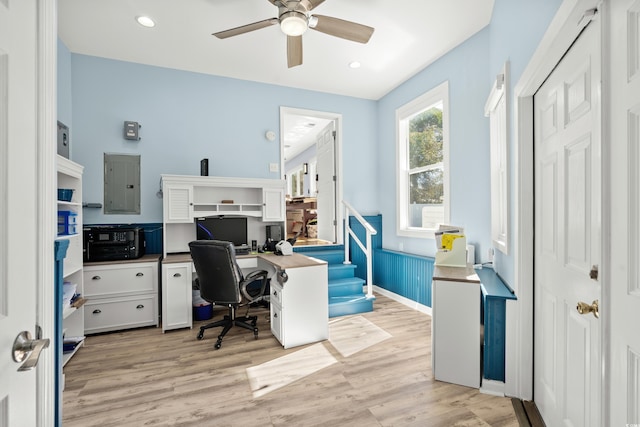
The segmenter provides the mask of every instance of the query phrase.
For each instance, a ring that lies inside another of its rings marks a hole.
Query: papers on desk
[[[435,232],[436,248],[437,249],[436,256],[435,265],[441,266],[460,267],[466,267],[467,263],[466,244],[466,237],[463,228],[449,225],[440,225],[439,229]]]

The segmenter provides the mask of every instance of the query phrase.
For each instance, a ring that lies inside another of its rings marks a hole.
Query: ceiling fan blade
[[[288,69],[302,64],[303,57],[302,42],[302,36],[287,36],[287,55]]]
[[[309,28],[337,37],[361,43],[367,43],[374,32],[374,28],[364,25],[332,17],[320,15],[313,15],[309,22]]]
[[[278,24],[280,21],[276,18],[272,18],[260,21],[249,24],[231,29],[218,32],[211,34],[220,39],[225,39],[234,36],[242,34],[260,29],[270,26]]]

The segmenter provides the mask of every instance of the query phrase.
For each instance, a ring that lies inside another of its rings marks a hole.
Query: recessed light
[[[356,61],[353,61],[349,63],[349,67],[353,69],[361,68],[359,67],[361,66],[360,62]]]
[[[136,16],[136,21],[141,25],[148,28],[151,28],[155,26],[155,22],[150,17],[144,16],[138,16],[137,18]]]

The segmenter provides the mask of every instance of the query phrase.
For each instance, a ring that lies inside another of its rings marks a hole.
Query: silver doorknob
[[[41,351],[49,346],[50,340],[48,339],[40,339],[34,340],[30,332],[28,331],[22,331],[16,338],[13,345],[12,352],[13,360],[17,363],[25,362],[18,368],[18,371],[27,371],[35,368],[38,362]]]

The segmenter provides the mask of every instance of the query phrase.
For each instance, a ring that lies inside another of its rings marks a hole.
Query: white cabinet
[[[189,223],[193,221],[193,186],[173,185],[163,189],[163,196],[165,201],[163,214],[165,223]]]
[[[262,196],[263,200],[263,205],[262,220],[271,222],[284,221],[286,216],[285,205],[285,190],[282,188],[264,188]]]
[[[162,326],[163,332],[173,329],[189,327],[187,328],[192,328],[192,263],[189,255],[178,255],[166,258],[162,261]]]
[[[71,200],[57,200],[58,220],[58,234],[57,239],[70,241],[63,263],[63,281],[75,285],[77,294],[81,296],[73,305],[64,304],[62,315],[63,320],[62,331],[63,337],[82,337],[84,333],[84,304],[83,269],[82,215],[82,181],[83,167],[63,157],[57,155],[57,188],[63,190],[72,190]],[[72,351],[64,353],[62,359],[63,366],[75,354],[82,345],[80,342]]]
[[[85,306],[85,334],[126,329],[145,326],[158,326],[159,322],[158,309],[158,255],[147,255],[139,259],[122,261],[86,263],[84,269],[85,294],[88,300]]]
[[[188,253],[188,243],[196,238],[195,218],[213,216],[243,216],[249,218],[250,240],[265,241],[265,223],[280,223],[283,227],[286,218],[285,203],[285,181],[278,179],[263,179],[170,175],[162,175],[164,241],[163,239],[164,256],[171,253]]]
[[[435,267],[432,284],[432,367],[435,379],[443,381],[475,388],[480,387],[481,320],[480,313],[481,301],[480,280],[471,267]]]
[[[280,257],[273,255],[260,255],[259,261],[268,263],[277,270],[271,281],[270,291],[271,329],[272,333],[285,348],[289,348],[324,340],[328,338],[328,271],[326,262],[294,253],[292,256]]]

